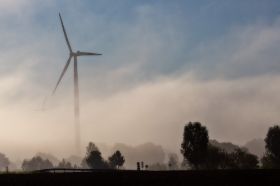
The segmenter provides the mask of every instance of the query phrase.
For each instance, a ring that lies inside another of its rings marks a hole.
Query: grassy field
[[[248,186],[255,185],[263,185],[267,186],[272,185],[280,186],[280,170],[226,170],[204,171],[96,171],[89,172],[66,172],[62,171],[54,173],[52,172],[19,173],[14,173],[0,174],[0,185],[23,186],[27,185],[54,186],[58,185],[61,186],[100,185],[114,185],[131,186],[135,185],[139,186],[146,185],[153,186],[157,185],[161,186],[184,185],[226,185],[230,186],[237,185],[244,185]]]

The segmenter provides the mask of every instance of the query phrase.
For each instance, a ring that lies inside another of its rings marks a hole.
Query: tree
[[[280,166],[279,167],[280,163],[279,160],[270,155],[266,153],[265,154],[261,159],[262,168],[267,169],[278,169]]]
[[[4,170],[5,168],[9,166],[10,162],[9,159],[4,155],[6,154],[0,153],[0,170]]]
[[[247,152],[247,151],[243,149],[238,147],[234,151],[230,153],[218,147],[209,144],[208,149],[206,161],[206,167],[204,168],[211,169],[254,169],[258,168],[258,158],[257,156]]]
[[[89,156],[92,151],[99,151],[98,147],[92,142],[89,142],[88,146],[86,148],[86,156]]]
[[[275,157],[276,158],[280,159],[280,127],[278,126],[274,126],[269,128],[267,135],[265,139],[266,146],[265,147],[268,153]]]
[[[104,161],[103,157],[102,159],[101,152],[96,150],[90,153],[88,157],[86,157],[86,162],[89,167],[95,169],[108,169],[108,165],[106,161]]]
[[[219,147],[215,146],[209,143],[207,151],[207,156],[205,164],[205,168],[208,169],[221,169],[226,168],[226,161],[227,153]]]
[[[33,157],[31,160],[24,160],[22,164],[22,169],[25,171],[29,171],[45,169],[49,169],[54,167],[52,163],[47,159],[45,160],[38,156]]]
[[[265,139],[265,147],[266,151],[264,156],[261,160],[262,164],[264,168],[280,168],[280,127],[276,125],[274,126],[269,128],[268,132]]]
[[[85,168],[86,169],[90,168],[88,164],[87,163],[86,158],[83,158],[80,165],[81,168]]]
[[[121,154],[119,150],[117,150],[112,156],[107,159],[109,159],[109,163],[112,168],[116,168],[119,169],[119,167],[120,167],[124,164],[125,160],[125,159],[122,154]]]
[[[207,129],[198,122],[190,122],[184,127],[183,142],[181,145],[181,152],[185,158],[193,168],[198,169],[202,167],[206,160],[207,154],[208,143],[209,141],[208,133]]]
[[[257,156],[250,153],[249,153],[243,149],[239,148],[232,153],[230,153],[232,164],[234,166],[230,168],[243,169],[254,169],[258,168],[258,158]]]
[[[59,161],[59,159],[53,155],[49,153],[39,152],[37,153],[33,156],[38,156],[45,160],[47,159],[54,165],[58,165]]]
[[[70,162],[68,162],[64,159],[62,159],[61,163],[60,161],[57,167],[58,168],[68,169],[72,169],[73,167]]]
[[[82,165],[84,168],[85,164],[84,166],[85,162],[87,166],[94,169],[107,169],[109,167],[107,162],[103,160],[101,153],[97,147],[94,143],[90,142],[87,148],[86,156],[82,163]]]

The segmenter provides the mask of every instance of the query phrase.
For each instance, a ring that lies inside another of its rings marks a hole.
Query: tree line
[[[57,168],[68,169],[84,168],[99,169],[118,169],[122,167],[125,161],[124,157],[119,150],[115,152],[106,160],[103,158],[101,153],[98,148],[94,143],[90,142],[87,147],[86,152],[86,154],[81,163],[81,165],[73,165],[69,162],[64,159],[56,166],[53,165],[52,162],[47,159],[44,159],[39,156],[36,156],[29,160],[24,160],[22,164],[22,169],[25,171],[29,171],[45,169]]]
[[[202,169],[255,169],[262,168],[267,169],[280,168],[280,127],[276,125],[269,128],[266,136],[264,140],[265,142],[265,153],[260,159],[255,155],[249,152],[246,148],[242,148],[237,146],[230,152],[210,142],[209,138],[208,129],[199,122],[189,122],[184,126],[183,135],[183,139],[181,145],[181,153],[183,156],[183,161],[180,165],[177,154],[174,153],[169,155],[168,163],[165,163],[144,164],[144,159],[140,162],[135,162],[135,168],[142,170],[168,170],[189,169],[193,169],[197,170]],[[37,156],[32,157],[34,158],[24,160],[21,165],[22,170],[27,171],[55,168],[71,169],[80,168],[103,169],[122,169],[125,162],[125,158],[119,150],[117,150],[110,156],[106,159],[102,158],[102,154],[98,148],[94,143],[90,142],[86,148],[86,152],[84,157],[79,165],[73,164],[64,159],[55,165],[48,159]],[[7,169],[11,162],[4,154],[0,153],[0,169]]]
[[[257,156],[248,152],[245,148],[237,148],[232,152],[229,153],[222,149],[209,143],[208,131],[206,127],[201,125],[201,123],[197,122],[190,122],[184,126],[183,141],[181,147],[181,152],[184,158],[184,163],[189,165],[193,169],[246,169],[269,168],[280,168],[280,127],[276,125],[277,126],[270,127],[267,133],[265,140],[265,147],[266,151],[262,158],[259,160]]]

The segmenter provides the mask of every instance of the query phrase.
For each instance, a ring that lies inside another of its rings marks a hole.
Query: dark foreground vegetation
[[[184,160],[192,169],[199,170],[227,169],[256,169],[260,168],[267,169],[280,169],[280,127],[277,125],[269,128],[265,141],[266,145],[265,144],[266,151],[260,161],[256,155],[252,154],[245,149],[237,147],[234,151],[229,153],[222,149],[209,143],[208,131],[206,127],[201,125],[201,123],[197,122],[190,122],[184,127],[183,142],[181,145],[181,152],[184,158]]]
[[[47,172],[42,172],[19,174],[0,174],[0,185],[11,185],[15,186],[20,185],[20,186],[31,185],[49,186],[64,185],[70,186],[89,185],[106,185],[110,186],[115,185],[129,186],[156,185],[162,186],[183,185],[226,185],[230,186],[241,185],[267,185],[265,186],[274,185],[279,185],[280,170],[256,169],[258,170],[200,170],[178,171],[147,171],[109,170],[100,171],[96,170],[85,172],[64,172],[59,173]]]

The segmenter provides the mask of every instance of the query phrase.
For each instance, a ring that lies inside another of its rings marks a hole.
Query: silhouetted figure
[[[143,171],[144,167],[144,162],[142,160],[141,164],[141,168]]]
[[[112,149],[114,153],[117,149],[118,150],[125,156],[125,167],[129,169],[133,168],[136,169],[136,162],[140,160],[145,160],[145,164],[162,163],[164,163],[165,159],[165,153],[162,147],[163,146],[152,144],[154,143],[147,143],[135,146],[132,146],[120,143],[116,143],[112,148]]]
[[[140,162],[137,162],[137,171],[140,171]]]

